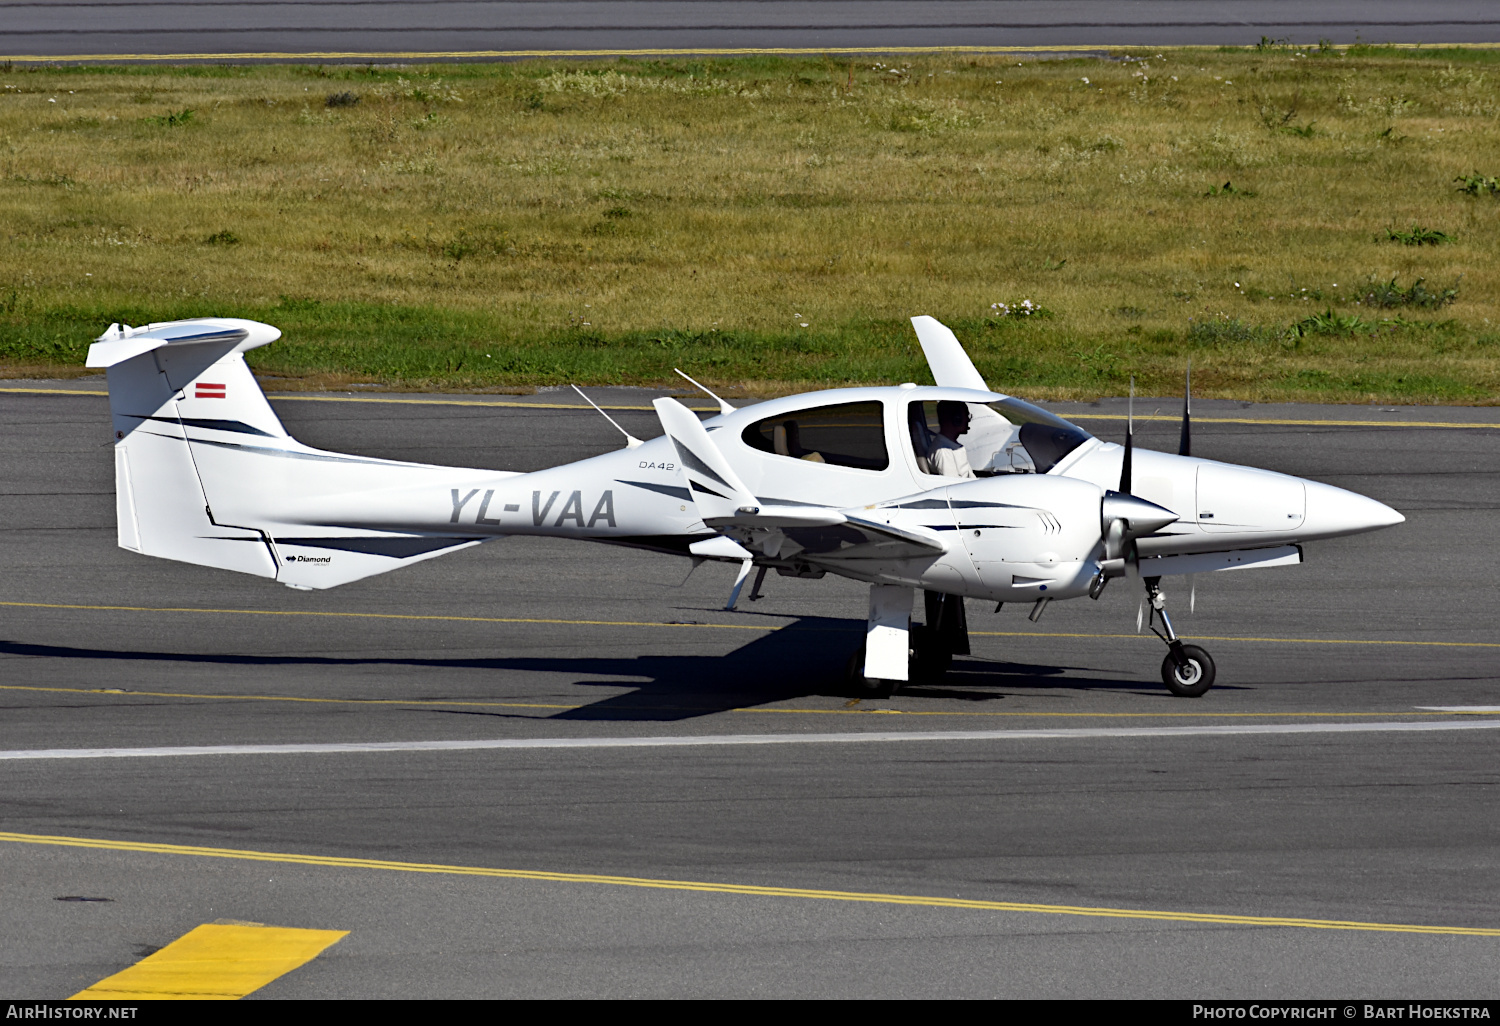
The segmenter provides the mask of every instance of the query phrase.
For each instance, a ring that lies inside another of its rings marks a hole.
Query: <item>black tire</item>
[[[953,655],[938,633],[925,626],[914,626],[910,633],[911,645],[910,674],[914,682],[939,683],[952,665]]]
[[[1197,698],[1203,695],[1211,688],[1215,680],[1216,670],[1213,660],[1205,650],[1195,645],[1184,645],[1181,650],[1187,661],[1186,667],[1180,669],[1170,654],[1166,657],[1162,665],[1162,679],[1168,690],[1177,697]]]
[[[862,646],[851,655],[846,665],[845,677],[852,694],[859,698],[890,698],[903,682],[874,678],[867,678],[863,672],[866,649]]]

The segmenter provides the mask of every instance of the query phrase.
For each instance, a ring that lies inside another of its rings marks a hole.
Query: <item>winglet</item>
[[[665,431],[675,447],[694,502],[702,519],[731,518],[743,510],[758,512],[759,502],[741,480],[712,440],[696,415],[680,403],[670,398],[658,398],[653,403]]]
[[[933,317],[922,315],[911,319],[936,384],[942,386],[960,387],[988,391],[988,387],[952,331]]]

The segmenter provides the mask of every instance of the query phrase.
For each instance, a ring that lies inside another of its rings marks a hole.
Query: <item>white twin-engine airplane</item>
[[[740,564],[729,609],[753,567],[759,567],[753,598],[770,567],[783,576],[818,578],[830,572],[870,584],[866,645],[850,661],[850,678],[863,693],[886,696],[911,678],[942,674],[954,654],[969,652],[963,597],[1030,604],[1035,621],[1051,600],[1098,596],[1115,577],[1139,577],[1149,597],[1152,629],[1168,644],[1162,678],[1173,694],[1194,698],[1210,688],[1216,671],[1209,654],[1176,638],[1159,586],[1163,576],[1299,563],[1302,543],[1394,526],[1403,516],[1374,500],[1329,485],[1188,456],[1189,410],[1186,401],[1179,456],[1104,442],[1048,411],[989,390],[950,329],[926,316],[912,319],[937,385],[834,389],[781,398],[737,410],[716,396],[721,413],[704,420],[670,397],[654,401],[665,435],[574,463],[527,474],[404,463],[316,450],[288,436],[241,356],[280,337],[279,329],[249,320],[210,318],[109,329],[90,349],[86,365],[106,368],[114,427],[119,546],[135,552],[271,578],[299,590],[333,587],[506,535],[549,535],[605,542]],[[916,589],[925,591],[925,624],[911,625]]]

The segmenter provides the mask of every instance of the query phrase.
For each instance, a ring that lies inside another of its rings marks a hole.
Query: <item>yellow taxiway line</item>
[[[789,47],[580,49],[477,50],[460,51],[383,51],[233,52],[209,53],[18,55],[0,56],[0,61],[29,62],[127,61],[132,62],[277,60],[282,61],[351,60],[498,60],[535,58],[688,57],[867,55],[993,55],[1043,53],[1096,53],[1102,51],[1170,51],[1226,49],[1215,44],[1150,46],[1142,44],[1100,44],[1055,44],[995,46],[970,45],[944,46]],[[1490,49],[1500,47],[1500,43],[1380,43],[1380,48],[1441,50],[1452,49]],[[1228,48],[1251,51],[1254,44]]]
[[[282,928],[250,923],[220,922],[200,925],[171,943],[124,970],[98,982],[68,999],[81,1001],[180,1000],[235,1000],[250,994],[309,961],[347,935],[348,931]]]
[[[0,601],[0,607],[61,610],[327,618],[515,624],[548,624],[578,626],[677,628],[771,632],[784,629],[792,625],[761,625],[648,621],[618,621],[548,618],[488,617],[429,614],[405,614],[339,611],[236,609],[184,607],[145,607],[141,606]],[[1185,640],[1287,644],[1308,644],[1500,649],[1500,643],[1378,639],[1340,639],[1181,635]],[[1006,631],[970,631],[971,636],[990,637],[1057,638],[1156,641],[1153,635],[1116,633]],[[837,633],[853,633],[855,629],[823,628],[798,628]]]
[[[271,392],[266,394],[268,399],[279,401],[295,401],[454,406],[477,407],[526,408],[553,410],[575,410],[584,411],[593,409],[586,405],[574,404],[488,400],[428,399],[387,398],[374,396],[333,396],[289,394]],[[103,390],[59,389],[23,387],[0,387],[0,393],[46,394],[80,396],[107,396],[108,392]],[[602,409],[624,411],[654,411],[654,407],[638,405],[602,405]],[[688,407],[698,412],[718,412],[718,407]]]
[[[1351,420],[1227,417],[1195,417],[1191,419],[1196,423],[1324,427],[1349,427],[1464,428],[1485,428],[1500,429],[1500,422],[1437,422],[1402,420]],[[1072,420],[1100,420],[1123,421],[1130,419],[1128,414],[1069,413],[1066,418]],[[1157,421],[1180,423],[1180,415],[1154,415],[1135,415],[1133,419],[1137,421]]]
[[[1179,635],[1186,640],[1195,641],[1240,642],[1294,644],[1354,645],[1465,648],[1500,648],[1500,643],[1370,639],[1278,638],[1270,637]],[[970,636],[1046,638],[1114,639],[1159,640],[1152,634],[1114,634],[1090,633],[970,631]]]
[[[81,61],[117,61],[156,62],[180,60],[204,60],[227,61],[250,60],[306,61],[317,60],[496,60],[538,58],[575,58],[717,56],[816,56],[831,54],[913,55],[1095,52],[1123,48],[1104,45],[1069,44],[1032,46],[915,46],[819,48],[797,47],[578,49],[563,50],[557,49],[444,51],[344,51],[133,54],[16,55],[0,57],[0,61],[32,62]],[[1165,49],[1140,46],[1129,49]]]
[[[760,714],[883,716],[1100,719],[1136,718],[1141,719],[1260,719],[1389,718],[1393,716],[1428,717],[1455,715],[1500,716],[1500,707],[1453,708],[1350,712],[1294,711],[1240,712],[1099,712],[934,710],[910,710],[866,707],[860,708],[851,703],[841,708],[811,708],[768,706],[723,709],[703,707],[697,711]],[[581,704],[433,699],[320,698],[295,695],[161,692],[114,688],[77,688],[31,685],[0,685],[0,691],[72,694],[116,698],[162,698],[189,701],[272,702],[374,706],[395,706],[405,708],[515,708],[571,711],[589,707]],[[633,710],[656,710],[693,711],[698,707],[678,706],[633,706]]]
[[[334,402],[487,407],[526,408],[588,411],[593,407],[579,404],[477,400],[433,399],[404,399],[369,396],[328,396],[276,393],[267,393],[268,400],[287,401]],[[601,409],[625,411],[638,411],[655,412],[654,407],[647,405],[600,405]],[[688,407],[698,412],[719,413],[719,407]]]
[[[412,873],[615,886],[655,890],[960,909],[978,911],[1013,912],[1136,920],[1165,921],[1231,926],[1273,927],[1455,936],[1500,937],[1500,929],[1288,917],[1233,915],[1179,911],[996,901],[950,897],[764,886],[729,883],[404,862],[73,837],[0,832],[0,842],[301,865],[343,869],[365,869]]]
[[[298,401],[409,405],[428,405],[588,411],[592,407],[576,404],[531,402],[497,400],[384,398],[377,396],[328,396],[278,393],[270,392],[266,398],[275,401]],[[1323,427],[1384,427],[1464,429],[1500,429],[1500,422],[1437,422],[1406,420],[1399,421],[1230,417],[1197,416],[1193,423]],[[108,391],[20,387],[0,387],[0,393],[46,394],[82,396],[108,396]],[[1070,413],[1067,419],[1124,421],[1127,414]],[[602,405],[605,410],[653,412],[655,408],[645,405]],[[1135,415],[1137,421],[1179,422],[1178,415]],[[698,412],[718,412],[718,407],[691,407]]]
[[[187,693],[143,691],[109,688],[73,688],[49,686],[0,685],[0,690],[91,695],[125,698],[165,698],[187,700],[250,701],[326,704],[416,707],[480,707],[527,708],[561,710],[575,710],[586,706],[570,704],[425,699],[343,699],[280,695]],[[1434,712],[1419,715],[1440,715]]]
[[[781,627],[760,625],[587,620],[551,618],[517,618],[414,614],[393,614],[329,611],[228,609],[181,607],[145,607],[118,605],[96,605],[0,601],[0,607],[160,613],[199,613],[228,615],[309,617],[489,623],[542,624],[625,627],[666,627],[760,631],[774,631]]]

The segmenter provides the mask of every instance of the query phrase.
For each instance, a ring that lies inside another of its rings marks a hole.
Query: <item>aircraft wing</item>
[[[748,505],[737,510],[735,514],[727,516],[706,516],[703,521],[710,527],[740,527],[750,529],[766,529],[796,527],[831,527],[845,523],[847,519],[844,514],[830,507],[814,506],[764,506]]]
[[[938,556],[946,552],[946,545],[934,534],[922,533],[879,523],[855,516],[846,516],[844,527],[860,536],[859,540],[846,536],[840,539],[837,547],[804,549],[804,557],[811,562],[881,559],[897,560]]]
[[[791,558],[832,568],[851,560],[899,560],[940,555],[947,550],[940,538],[872,521],[827,507],[761,507],[753,512],[747,509],[734,516],[707,518],[706,523],[752,550],[774,558]]]
[[[941,555],[947,549],[939,537],[875,522],[850,511],[815,505],[766,505],[756,498],[735,472],[695,415],[673,399],[663,398],[653,402],[664,428],[677,450],[692,499],[704,523],[752,552],[773,559],[793,558],[815,564],[827,563],[830,568],[847,561],[873,559],[896,560]]]

